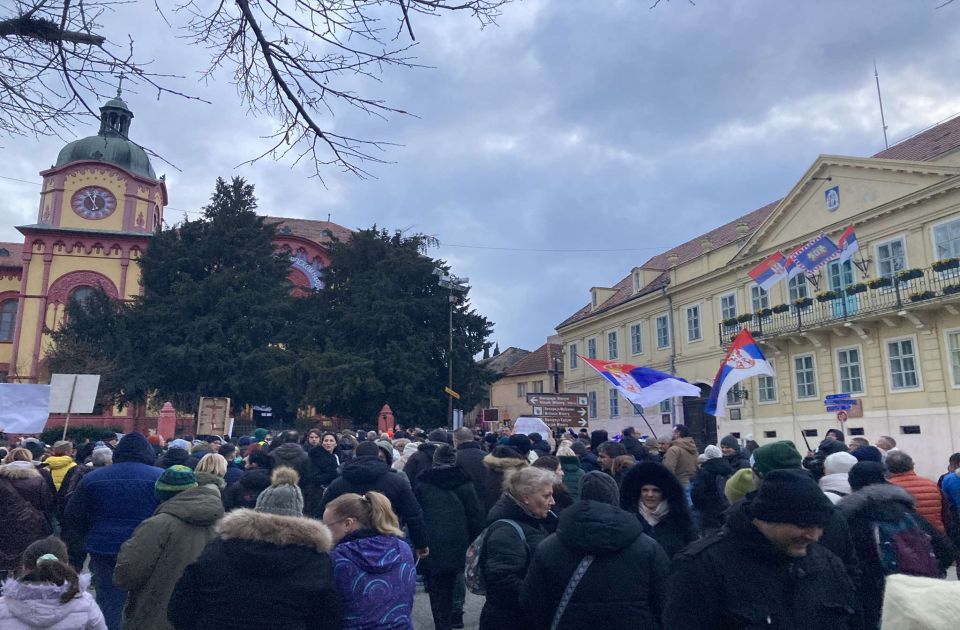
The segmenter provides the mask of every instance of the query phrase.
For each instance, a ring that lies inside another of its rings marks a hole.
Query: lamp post
[[[468,289],[469,278],[463,278],[452,275],[439,268],[435,268],[432,273],[437,276],[439,286],[449,290],[449,306],[448,351],[447,357],[448,379],[447,386],[448,390],[453,391],[453,318],[454,306],[456,302],[455,291],[465,293]],[[448,403],[447,417],[451,427],[455,425],[453,415],[453,395],[447,391]]]

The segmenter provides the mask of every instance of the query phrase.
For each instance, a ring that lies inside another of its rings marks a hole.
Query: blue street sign
[[[841,393],[837,394],[832,394],[825,396],[825,400],[829,401],[833,400],[844,399],[852,399],[852,394],[848,393]]]
[[[851,404],[832,404],[826,406],[826,411],[831,412],[851,409],[853,405]]]
[[[827,399],[829,400],[824,400],[824,404],[828,406],[833,405],[840,404],[853,405],[857,404],[857,401],[853,399],[831,399],[833,400]]]

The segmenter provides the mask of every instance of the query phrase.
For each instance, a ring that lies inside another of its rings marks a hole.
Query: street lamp
[[[453,410],[453,395],[449,392],[453,391],[453,318],[454,306],[456,302],[455,291],[465,293],[468,289],[469,278],[463,278],[452,275],[439,268],[435,268],[432,273],[437,276],[439,286],[449,290],[449,329],[447,364],[448,372],[447,394],[448,398],[448,412],[447,416],[450,422],[450,427],[454,427]]]

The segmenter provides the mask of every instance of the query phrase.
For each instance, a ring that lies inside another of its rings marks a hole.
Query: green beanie
[[[256,442],[262,442],[265,438],[269,431],[264,428],[257,428],[253,433]]]
[[[180,492],[198,486],[194,472],[189,467],[181,465],[175,465],[165,469],[155,484],[155,496],[161,502],[168,500]]]
[[[732,505],[742,500],[749,493],[756,489],[755,483],[752,470],[748,469],[741,469],[729,477],[725,485],[724,493],[728,501]]]
[[[752,457],[753,461],[753,466],[762,477],[771,471],[776,470],[801,468],[802,457],[792,441],[784,440],[775,442],[759,447],[753,451]]]

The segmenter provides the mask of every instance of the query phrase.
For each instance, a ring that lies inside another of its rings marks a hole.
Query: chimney
[[[708,237],[706,237],[701,240],[701,244],[703,252],[706,253],[712,250],[713,246],[712,239]]]
[[[739,221],[736,225],[736,229],[738,234],[741,238],[748,236],[749,232],[750,232],[750,228],[747,222],[743,221]]]
[[[679,261],[679,255],[676,253],[672,253],[667,256],[668,263],[671,268],[676,267]]]

